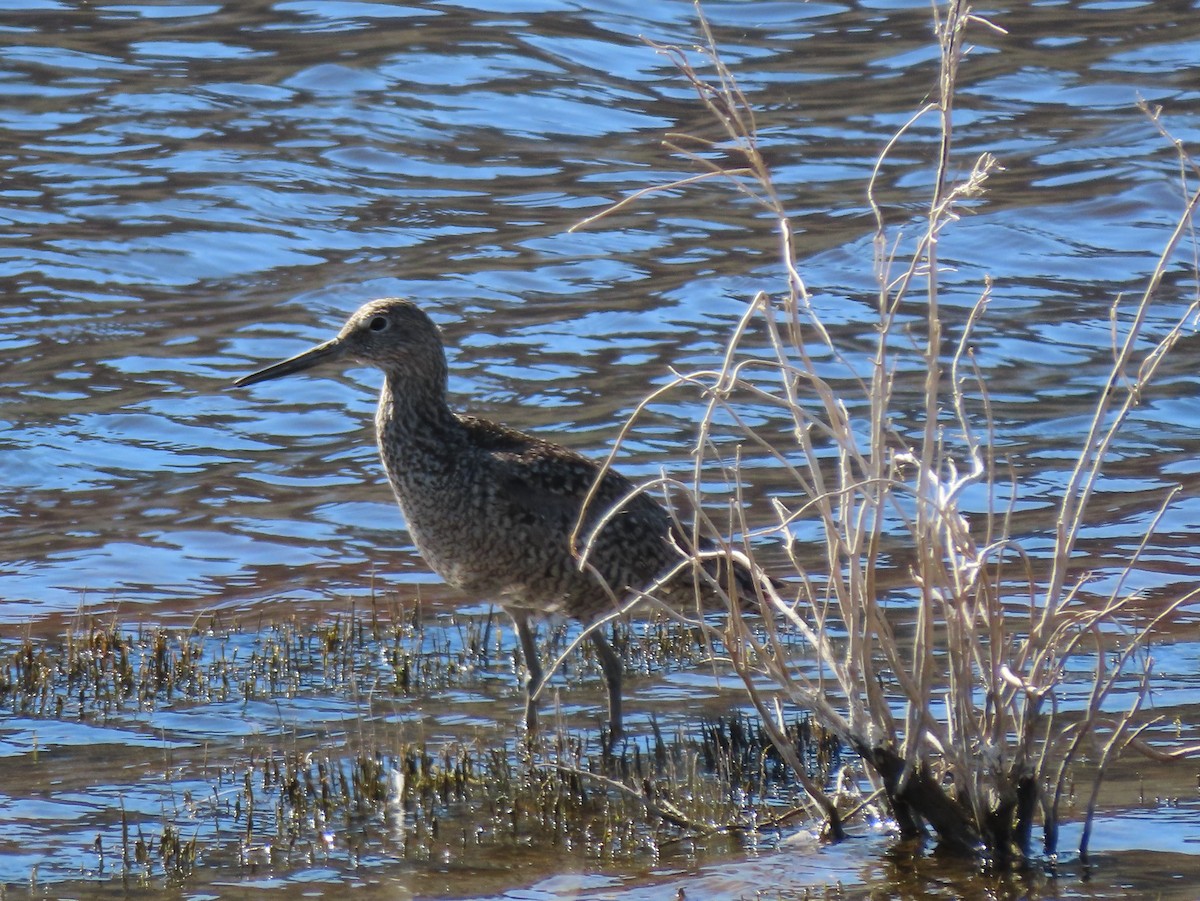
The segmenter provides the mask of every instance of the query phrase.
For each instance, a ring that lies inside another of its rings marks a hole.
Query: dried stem
[[[752,107],[723,61],[709,24],[696,4],[710,77],[703,80],[680,48],[652,45],[673,60],[722,134],[721,142],[676,135],[665,145],[702,172],[636,193],[580,224],[584,225],[657,191],[684,189],[719,178],[772,214],[780,242],[783,294],[760,293],[749,302],[716,369],[678,374],[635,411],[673,391],[696,391],[704,400],[690,487],[659,479],[675,493],[687,489],[695,516],[679,566],[692,565],[696,584],[729,597],[729,620],[722,630],[694,616],[713,642],[722,642],[769,734],[836,836],[844,823],[833,795],[809,778],[775,722],[783,699],[802,706],[860,756],[866,777],[887,802],[901,832],[916,836],[931,830],[945,847],[1002,861],[1028,853],[1035,818],[1040,814],[1047,850],[1055,849],[1060,805],[1072,767],[1088,751],[1099,747],[1088,805],[1089,821],[1106,766],[1127,747],[1168,760],[1200,754],[1198,747],[1154,748],[1143,740],[1142,707],[1154,675],[1147,643],[1196,593],[1174,600],[1138,628],[1126,616],[1136,596],[1126,588],[1173,493],[1168,496],[1104,597],[1087,599],[1074,556],[1107,456],[1161,364],[1197,316],[1194,301],[1159,335],[1150,335],[1151,311],[1169,262],[1192,231],[1200,191],[1186,190],[1187,203],[1137,302],[1128,313],[1112,304],[1113,361],[1059,504],[1050,558],[1029,552],[1012,532],[1012,514],[1021,485],[1012,483],[1008,504],[998,505],[996,484],[1005,464],[995,454],[997,424],[971,342],[986,315],[992,284],[987,282],[953,342],[939,291],[939,240],[966,202],[982,195],[998,162],[987,153],[960,169],[954,149],[953,102],[968,29],[997,27],[973,14],[964,0],[934,6],[941,65],[934,101],[919,109],[882,150],[866,192],[875,221],[876,340],[868,361],[852,359],[829,334],[800,274],[791,222],[759,148]],[[713,434],[716,421],[736,423],[746,444],[770,459],[794,482],[795,501],[774,500],[776,527],[796,570],[795,593],[786,598],[764,580],[757,592],[765,616],[758,625],[742,617],[736,592],[716,583],[702,565],[715,554],[760,574],[748,536],[735,547],[723,534],[760,535],[745,519],[740,461],[724,459]],[[903,235],[877,200],[876,183],[895,149],[914,138],[914,123],[935,116],[939,130],[928,208],[902,261]],[[889,610],[881,582],[885,551],[902,543],[913,555],[902,593],[911,603]],[[742,403],[769,404],[788,420],[794,444],[782,446],[746,423],[738,410]],[[733,494],[729,529],[718,529],[705,515],[702,479],[712,480],[714,467],[724,473]],[[817,578],[805,570],[792,537],[798,521],[814,523],[822,535],[825,572]],[[897,409],[892,390],[901,364],[910,369],[915,355],[923,367],[920,413]],[[1067,714],[1057,704],[1064,683],[1085,659],[1095,663],[1084,708]],[[1136,665],[1141,685],[1121,714],[1110,710],[1119,687]],[[919,312],[925,331],[916,349],[896,324],[900,313]],[[968,492],[987,497],[986,509],[968,521],[962,509]],[[752,358],[741,349],[752,338],[765,341],[773,359]],[[1200,171],[1177,141],[1184,186]],[[812,657],[796,661],[789,637],[801,636]],[[837,388],[821,374],[840,368]],[[738,166],[714,163],[713,149]],[[576,534],[585,562],[588,535]],[[818,370],[810,347],[826,353]],[[1157,111],[1146,112],[1168,139]]]

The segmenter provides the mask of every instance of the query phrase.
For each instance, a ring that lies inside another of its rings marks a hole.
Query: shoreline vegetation
[[[138,731],[152,730],[159,714],[170,711],[179,723],[194,713],[197,726],[161,732],[144,776],[166,800],[157,815],[148,815],[137,788],[120,789],[107,814],[94,824],[91,877],[119,877],[134,884],[185,883],[199,866],[285,871],[369,853],[418,862],[465,858],[482,846],[558,848],[598,861],[623,861],[728,836],[778,836],[806,813],[795,806],[791,770],[755,718],[736,712],[665,731],[652,719],[646,734],[610,745],[593,730],[568,726],[560,713],[534,741],[518,741],[519,693],[510,675],[516,664],[512,636],[498,634],[489,618],[424,626],[417,604],[374,603],[316,622],[207,621],[190,628],[126,626],[111,618],[81,619],[63,640],[27,638],[0,643],[0,708],[36,732],[54,720]],[[643,627],[636,641],[617,641],[627,661],[646,671],[699,663],[704,651],[688,628],[659,618]],[[804,716],[784,727],[791,755],[804,761],[813,778],[826,779],[840,760],[841,748]],[[507,722],[486,705],[494,721],[441,725],[440,694],[488,691],[501,684],[513,709]],[[324,721],[296,723],[285,710],[306,702],[337,712]],[[230,729],[198,742],[187,741],[212,716],[231,718]],[[42,770],[55,769],[49,757],[64,752],[50,738]],[[578,664],[599,681],[598,662],[585,658]],[[565,626],[551,637],[552,648],[566,642]],[[37,753],[23,765],[37,772]]]
[[[1148,732],[1162,721],[1147,708],[1156,675],[1149,647],[1184,608],[1195,606],[1200,590],[1191,590],[1149,611],[1130,584],[1152,535],[1180,488],[1167,491],[1145,534],[1129,536],[1135,550],[1109,573],[1080,572],[1074,559],[1111,454],[1167,354],[1195,328],[1198,300],[1159,303],[1164,276],[1193,236],[1200,172],[1181,142],[1172,139],[1157,111],[1143,105],[1148,124],[1177,155],[1184,208],[1138,298],[1115,298],[1109,310],[1112,364],[1057,502],[1056,530],[1052,536],[1020,534],[1013,518],[1024,488],[1003,457],[1004,427],[992,414],[988,386],[976,361],[975,339],[987,317],[992,284],[986,280],[973,303],[944,303],[940,238],[985,199],[1000,162],[987,151],[967,159],[956,149],[954,109],[959,68],[970,51],[969,33],[1005,34],[958,0],[932,7],[940,64],[929,98],[880,153],[866,196],[875,219],[876,343],[869,353],[838,346],[801,274],[789,213],[760,147],[753,111],[696,1],[703,41],[692,53],[673,46],[651,45],[672,61],[710,115],[707,134],[671,134],[663,145],[701,170],[693,176],[638,192],[578,225],[586,228],[637,200],[715,182],[750,200],[747,229],[773,223],[780,245],[780,289],[751,300],[718,369],[681,373],[645,401],[640,410],[670,394],[689,391],[708,407],[698,429],[692,483],[663,479],[660,486],[690,511],[727,505],[725,517],[695,516],[692,534],[722,543],[720,553],[765,573],[756,559],[763,537],[783,538],[793,565],[791,597],[759,586],[766,630],[744,618],[732,601],[724,625],[688,618],[727,654],[777,751],[788,760],[788,745],[778,727],[782,702],[798,706],[858,757],[857,775],[833,788],[808,778],[800,761],[790,761],[826,837],[844,838],[846,820],[860,812],[863,786],[905,840],[934,839],[939,849],[999,865],[1057,857],[1061,821],[1076,790],[1084,800],[1084,828],[1076,851],[1086,863],[1093,819],[1106,770],[1121,753],[1136,752],[1157,763],[1200,756],[1200,743]],[[775,529],[747,520],[739,449],[745,443],[771,456],[794,478],[794,496],[775,499]],[[891,210],[878,199],[877,180],[899,152],[931,154],[928,207],[922,216]],[[825,556],[818,568],[803,561],[797,525],[816,521]],[[907,584],[885,591],[877,579],[897,546],[905,549]],[[913,628],[901,635],[888,605],[899,593],[916,608]],[[791,423],[790,433],[755,428],[755,410],[764,406]],[[817,665],[797,666],[783,634],[804,636]],[[1071,772],[1086,758],[1094,768],[1089,785],[1077,790]],[[772,355],[765,357],[745,341],[765,334]],[[716,474],[724,474],[726,497],[713,497]],[[731,423],[738,442],[718,440]],[[695,579],[713,583],[698,564]]]

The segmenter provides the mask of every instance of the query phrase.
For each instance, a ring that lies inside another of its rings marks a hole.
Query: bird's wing
[[[576,529],[583,503],[600,477],[578,539],[587,541],[591,526],[618,504],[622,505],[591,551],[590,559],[610,585],[650,581],[679,560],[679,549],[691,546],[690,536],[677,527],[665,509],[652,496],[642,493],[631,495],[636,486],[613,468],[602,471],[597,463],[567,448],[490,421],[461,417],[472,434],[472,445],[491,455],[497,464],[497,497],[506,508],[506,521],[524,523],[569,555],[567,539]],[[737,594],[753,600],[755,577],[737,563],[734,570]],[[725,560],[719,557],[704,566],[725,585],[729,583]],[[711,549],[711,544],[701,538],[700,550]],[[690,578],[684,578],[684,589],[690,589]]]
[[[670,520],[665,510],[652,498],[644,494],[629,497],[636,487],[631,481],[613,469],[604,470],[592,460],[564,447],[502,425],[461,415],[461,420],[471,433],[471,445],[490,455],[496,463],[498,496],[524,521],[535,518],[544,524],[548,535],[569,536],[575,528],[584,501],[595,488],[586,519],[590,524],[628,497],[619,514],[622,529],[639,540],[663,542],[670,532]]]

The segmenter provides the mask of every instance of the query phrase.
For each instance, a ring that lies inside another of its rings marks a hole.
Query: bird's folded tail
[[[782,583],[757,567],[752,567],[743,557],[722,553],[708,558],[704,564],[705,571],[721,586],[724,593],[731,598],[736,597],[739,610],[743,613],[762,615],[761,602],[766,599],[766,592],[781,593],[784,587]]]
[[[719,552],[714,549],[706,549],[698,555],[699,565],[703,572],[698,572],[684,559],[658,591],[651,591],[672,606],[684,610],[697,608],[697,597],[702,610],[729,610],[730,600],[735,600],[740,613],[762,615],[762,600],[766,599],[768,592],[782,593],[785,585],[756,567],[752,566],[743,555]]]

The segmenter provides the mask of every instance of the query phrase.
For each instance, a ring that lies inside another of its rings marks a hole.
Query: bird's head
[[[325,362],[347,358],[379,368],[388,374],[408,379],[432,379],[444,385],[446,365],[443,347],[438,327],[413,301],[397,298],[383,298],[368,302],[353,314],[334,338],[297,355],[235,380],[235,386],[245,386],[306,370]]]

